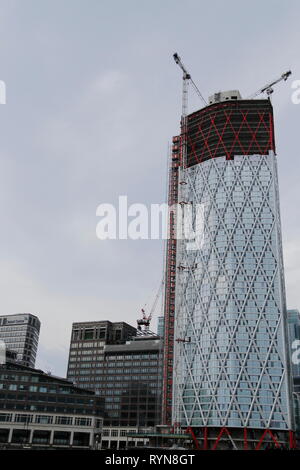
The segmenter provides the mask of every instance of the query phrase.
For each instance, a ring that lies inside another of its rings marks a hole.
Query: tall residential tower
[[[269,99],[243,99],[237,90],[213,95],[208,106],[187,116],[181,137],[181,159],[178,183],[178,200],[186,215],[181,220],[183,236],[177,243],[172,421],[174,425],[193,428],[203,448],[211,448],[215,446],[253,448],[269,440],[274,446],[291,441],[294,427],[291,396],[291,378],[287,337],[287,320],[282,251],[277,166],[274,137],[273,108]],[[187,218],[189,222],[189,235],[194,232],[196,238],[185,239]]]

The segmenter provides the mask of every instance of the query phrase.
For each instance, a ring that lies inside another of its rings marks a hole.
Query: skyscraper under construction
[[[287,323],[276,154],[274,134],[273,109],[270,99],[243,99],[237,90],[214,94],[204,108],[183,117],[181,135],[174,139],[169,192],[171,201],[188,210],[194,238],[185,239],[185,216],[178,218],[170,216],[171,235],[167,248],[165,315],[164,397],[163,410],[165,422],[185,428],[191,427],[203,449],[220,448],[257,448],[268,445],[294,447],[293,431],[294,427],[291,396],[291,378],[287,334]],[[183,226],[181,239],[177,239],[179,224]],[[187,73],[184,79],[191,78]]]

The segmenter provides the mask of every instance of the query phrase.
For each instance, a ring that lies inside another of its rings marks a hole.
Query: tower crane
[[[177,53],[173,53],[173,57],[176,63],[180,67],[183,72],[183,83],[182,104],[182,116],[183,120],[186,117],[188,109],[188,88],[189,82],[192,84],[194,89],[202,101],[204,105],[208,105],[204,98],[197,86],[193,80],[190,74],[185,67],[181,59]]]
[[[279,78],[266,85],[248,98],[251,99],[252,99],[260,95],[261,94],[266,93],[268,97],[269,96],[274,92],[273,87],[273,86],[282,81],[286,81],[288,78],[292,73],[291,71],[286,71],[288,72],[283,73]]]
[[[190,73],[187,70],[182,61],[180,57],[177,53],[172,54],[175,62],[181,69],[183,73],[182,103],[182,112],[181,121],[182,133],[181,131],[182,136],[181,145],[182,145],[181,158],[181,163],[184,169],[186,165],[187,141],[187,124],[188,102],[188,87],[190,82],[194,89],[206,107],[207,103],[204,98],[200,91],[193,80]]]
[[[147,334],[149,331],[150,323],[152,319],[152,317],[154,313],[159,299],[163,289],[164,284],[164,280],[162,280],[159,286],[159,288],[154,300],[153,304],[150,310],[150,312],[147,316],[145,309],[141,309],[142,314],[142,318],[137,320],[137,328],[139,332],[142,332]]]

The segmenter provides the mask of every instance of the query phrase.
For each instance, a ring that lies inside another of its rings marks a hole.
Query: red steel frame
[[[192,427],[188,427],[185,432],[191,436],[195,445],[195,450],[209,450],[208,434],[209,428],[205,427],[201,429],[203,436],[203,446],[201,447],[199,442]],[[270,436],[275,447],[279,449],[282,448],[282,443],[280,443],[274,433],[269,429],[264,429],[259,440],[254,449],[255,450],[259,450],[261,449],[267,435]],[[211,443],[212,445],[210,450],[217,450],[218,446],[223,435],[226,435],[234,440],[234,437],[232,437],[232,432],[230,428],[222,427],[214,442]],[[291,450],[297,448],[295,434],[293,431],[288,431],[286,448],[287,447]],[[249,428],[244,428],[243,431],[244,440],[243,445],[243,450],[249,450],[248,433]]]
[[[232,159],[236,154],[244,155],[259,154],[263,155],[268,154],[269,149],[275,151],[273,112],[271,103],[260,100],[251,100],[251,112],[241,106],[246,106],[248,101],[244,100],[239,102],[230,101],[212,105],[188,116],[187,119],[187,166],[189,166],[203,162],[204,160],[211,159],[224,155],[228,159]],[[264,146],[260,140],[261,134],[264,134],[267,139]],[[191,134],[191,127],[197,130]],[[257,109],[255,109],[255,103],[257,103]],[[228,134],[232,137],[228,139]],[[212,149],[212,139],[214,140]],[[260,107],[264,104],[264,108]],[[199,144],[201,149],[199,152]]]

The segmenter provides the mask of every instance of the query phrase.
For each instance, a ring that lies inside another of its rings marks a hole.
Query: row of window
[[[81,408],[83,407],[78,408],[58,406],[52,406],[47,404],[35,405],[24,405],[24,402],[19,403],[15,401],[16,402],[5,402],[2,400],[0,400],[0,409],[7,410],[17,410],[21,412],[25,410],[35,412],[35,411],[39,412],[54,413],[63,413],[83,415],[90,415],[92,410],[89,408]],[[103,412],[102,409],[96,409],[95,414],[98,416],[102,416]]]
[[[117,429],[104,429],[103,432],[103,436],[121,437],[126,437],[129,431],[124,429],[119,430]],[[131,430],[130,432],[132,432]]]
[[[6,389],[11,386],[10,390],[28,390],[32,392],[50,393],[61,394],[80,394],[80,389],[73,390],[73,388],[65,386],[58,386],[55,384],[46,384],[42,386],[27,386],[24,384],[18,384],[18,388],[14,388],[14,384],[0,383],[0,389]],[[29,382],[36,383],[43,382],[47,382],[47,377],[31,376],[26,375],[22,376],[11,374],[0,374],[0,381],[6,381]]]
[[[111,368],[120,367],[132,367],[149,366],[147,367],[153,366],[157,367],[158,363],[156,359],[156,361],[152,361],[148,360],[149,361],[131,361],[133,362],[127,361],[118,361],[106,363],[101,363],[93,364],[85,363],[81,364],[79,360],[79,367],[88,369],[89,368],[93,368],[95,374],[96,373],[99,374],[106,373],[106,369],[107,367]],[[77,364],[72,362],[69,366],[69,369],[75,368]],[[102,366],[102,369],[94,369],[96,367],[100,367],[98,366]]]
[[[91,342],[72,342],[71,346],[71,350],[75,348],[89,348],[102,347],[106,344],[105,343],[104,341],[95,341]]]
[[[80,417],[60,416],[42,415],[22,414],[18,414],[13,415],[12,413],[0,413],[0,422],[7,422],[26,423],[49,424],[65,425],[84,426],[92,426],[92,418],[84,417]]]
[[[108,381],[131,381],[140,380],[144,381],[157,380],[157,375],[122,375],[120,376],[107,376],[106,379]],[[80,382],[87,382],[91,381],[91,379],[88,375],[88,377],[79,377],[76,379]],[[97,380],[100,381],[100,377],[98,377]],[[71,374],[68,375],[71,377]],[[74,375],[76,374],[72,374],[72,376]]]

